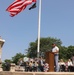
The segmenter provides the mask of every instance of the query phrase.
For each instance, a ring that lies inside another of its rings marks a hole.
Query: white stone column
[[[2,48],[5,41],[6,40],[3,40],[0,36],[0,71],[2,71],[2,62],[1,58],[2,54]]]
[[[2,48],[5,41],[6,40],[3,40],[0,36],[0,62],[1,60],[2,52]]]
[[[10,71],[13,72],[15,72],[15,65],[16,67],[15,63],[11,63]]]

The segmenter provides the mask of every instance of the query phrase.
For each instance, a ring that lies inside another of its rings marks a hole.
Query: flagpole
[[[39,11],[38,15],[39,13],[38,18],[38,41],[37,54],[38,59],[39,58],[40,46],[40,31],[41,19],[41,1],[43,0],[39,0]]]

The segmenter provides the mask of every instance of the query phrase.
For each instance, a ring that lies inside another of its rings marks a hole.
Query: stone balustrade
[[[17,71],[22,72],[26,71],[25,70],[24,67],[16,65],[13,63],[11,63],[10,71],[13,72]]]
[[[0,75],[74,75],[74,72],[14,72],[6,71],[2,71],[1,73],[0,71]]]

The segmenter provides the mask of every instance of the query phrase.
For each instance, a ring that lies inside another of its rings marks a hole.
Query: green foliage
[[[59,52],[59,59],[66,59],[67,53],[67,48],[63,46],[60,46],[59,49],[60,49]]]
[[[51,49],[52,42],[53,44],[55,42],[59,47],[62,43],[60,40],[60,39],[48,37],[46,38],[40,38],[40,54],[43,54],[41,53],[45,54],[46,51],[50,51]],[[37,44],[38,40],[34,41],[36,42],[32,42],[31,41],[30,46],[28,49],[28,55],[27,53],[28,57],[34,57],[32,58],[37,57]]]
[[[19,59],[24,57],[25,55],[21,53],[18,53],[13,57],[12,58],[13,63],[17,64],[17,63]]]
[[[68,59],[72,57],[73,55],[74,57],[74,46],[69,46],[66,53],[67,57],[66,58]]]
[[[5,59],[4,62],[6,63],[7,62],[12,63],[12,60],[8,59]]]
[[[5,71],[5,67],[6,67],[5,63],[3,61],[2,66],[3,71]]]
[[[45,38],[40,38],[40,48],[39,52],[40,50],[40,55],[43,55],[45,58],[45,52],[47,51],[51,51],[52,47],[52,45],[51,47],[52,43],[56,43],[60,50],[59,51],[59,59],[64,59],[65,60],[70,59],[73,55],[74,57],[74,46],[70,46],[66,47],[65,46],[61,46],[62,43],[60,39],[49,37]],[[6,59],[3,63],[3,67],[5,64],[5,62],[13,63],[12,62],[16,64],[17,64],[18,60],[21,58],[26,57],[24,56],[31,57],[32,58],[37,57],[37,44],[38,40],[34,41],[36,42],[30,42],[29,47],[30,48],[26,49],[27,51],[27,55],[21,54],[23,53],[17,53],[13,58],[12,56],[12,60]]]
[[[36,57],[37,53],[36,51],[37,49],[37,43],[31,42],[30,44],[30,48],[28,48],[28,52],[27,56],[30,57]]]
[[[3,71],[7,70],[6,69],[6,65],[7,67],[6,63],[10,63],[8,64],[12,63],[12,60],[8,59],[4,60],[4,62],[2,64]]]
[[[61,46],[62,43],[60,39],[49,37],[45,38],[40,38],[40,54],[44,54],[42,55],[45,56],[45,52],[47,51],[51,51],[52,47],[51,48],[52,43],[56,43],[60,50],[59,51],[59,59],[63,59],[66,60],[71,58],[74,54],[74,46],[64,47],[66,46]],[[37,57],[37,44],[38,40],[34,41],[36,42],[31,42],[29,47],[27,51],[28,51],[27,55],[30,57]]]

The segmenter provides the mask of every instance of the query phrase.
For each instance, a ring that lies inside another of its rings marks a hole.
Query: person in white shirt
[[[62,60],[64,59],[60,59],[59,63],[60,71],[65,71],[66,65],[64,61]]]
[[[65,65],[65,63],[62,58],[61,60],[60,58],[59,65]]]
[[[59,66],[58,62],[59,56],[59,49],[54,42],[52,45],[52,51],[54,54],[55,67],[55,71],[58,72],[59,72]]]
[[[71,59],[68,59],[68,63],[67,61],[68,65],[68,71],[71,71],[73,66]]]
[[[68,66],[73,66],[72,62],[69,58],[68,61]]]
[[[72,59],[73,67],[74,65],[74,53],[71,58]]]

